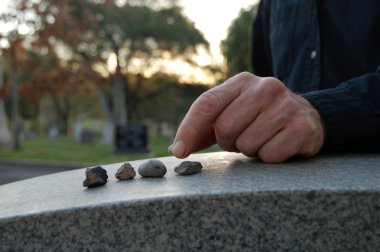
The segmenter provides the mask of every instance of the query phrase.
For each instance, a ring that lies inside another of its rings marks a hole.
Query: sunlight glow
[[[10,45],[8,41],[9,40],[3,39],[5,38],[1,38],[0,41],[0,49],[3,48],[8,48]]]
[[[223,59],[220,48],[221,41],[226,38],[228,28],[232,21],[234,19],[238,16],[240,9],[248,7],[258,2],[258,0],[245,0],[223,1],[199,0],[181,0],[181,4],[183,5],[185,14],[192,20],[193,20],[197,28],[203,32],[205,37],[210,43],[211,51],[215,59],[218,63],[222,63]]]
[[[193,58],[192,60],[200,66],[206,66],[214,63],[214,58],[208,53],[204,47],[200,46],[197,49],[197,53]]]
[[[25,35],[29,33],[31,33],[31,31],[30,27],[25,24],[20,24],[18,27],[18,33],[21,35]]]
[[[108,70],[112,73],[114,73],[116,69],[117,65],[117,59],[115,54],[113,53],[111,54],[110,54],[107,60],[107,62]]]
[[[197,83],[201,80],[204,84],[210,85],[214,85],[214,78],[206,73],[202,68],[196,68],[179,60],[174,60],[176,61],[172,61],[164,62],[165,69],[166,68],[169,72],[173,73],[178,76],[180,81],[182,82],[193,83]]]

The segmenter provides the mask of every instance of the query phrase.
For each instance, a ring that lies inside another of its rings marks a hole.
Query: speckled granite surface
[[[187,177],[175,175],[173,168],[181,161],[170,157],[161,159],[167,166],[168,172],[163,179],[137,177],[131,181],[117,181],[114,175],[120,164],[104,165],[110,178],[106,186],[89,189],[82,187],[85,169],[40,177],[0,186],[0,251],[26,250],[49,251],[65,250],[70,251],[242,251],[380,251],[380,155],[374,154],[323,156],[311,159],[300,159],[277,165],[267,165],[239,154],[216,153],[194,155],[187,159],[202,162],[204,168],[201,173]],[[141,161],[132,162],[136,169]]]

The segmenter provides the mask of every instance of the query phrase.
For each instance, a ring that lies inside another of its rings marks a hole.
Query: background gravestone
[[[129,124],[116,127],[115,136],[115,153],[145,153],[149,152],[147,148],[147,133],[146,126],[142,124],[138,123],[132,123],[134,124]]]
[[[83,129],[80,135],[80,143],[83,144],[92,144],[94,142],[95,134],[95,133],[88,129]]]

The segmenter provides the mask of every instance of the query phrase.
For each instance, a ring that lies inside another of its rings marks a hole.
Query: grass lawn
[[[155,157],[165,156],[169,155],[167,151],[168,146],[171,144],[171,140],[167,137],[158,137],[150,138],[149,143],[150,154],[144,155],[113,154],[114,145],[104,145],[99,143],[89,144],[75,144],[72,138],[60,136],[55,143],[52,143],[46,135],[21,142],[21,149],[17,151],[11,150],[0,149],[0,159],[26,160],[43,161],[79,164],[88,166],[98,164],[113,163]]]

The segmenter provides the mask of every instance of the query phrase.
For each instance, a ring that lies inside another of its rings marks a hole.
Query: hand
[[[280,81],[271,77],[263,78],[247,73],[241,73],[229,79],[224,83],[203,93],[192,105],[179,127],[173,145],[169,148],[173,155],[179,158],[184,158],[194,152],[208,147],[216,143],[225,151],[239,151],[248,156],[259,156],[262,161],[269,163],[280,163],[295,155],[310,156],[316,155],[322,147],[324,139],[324,130],[319,113],[306,99],[293,93]]]

